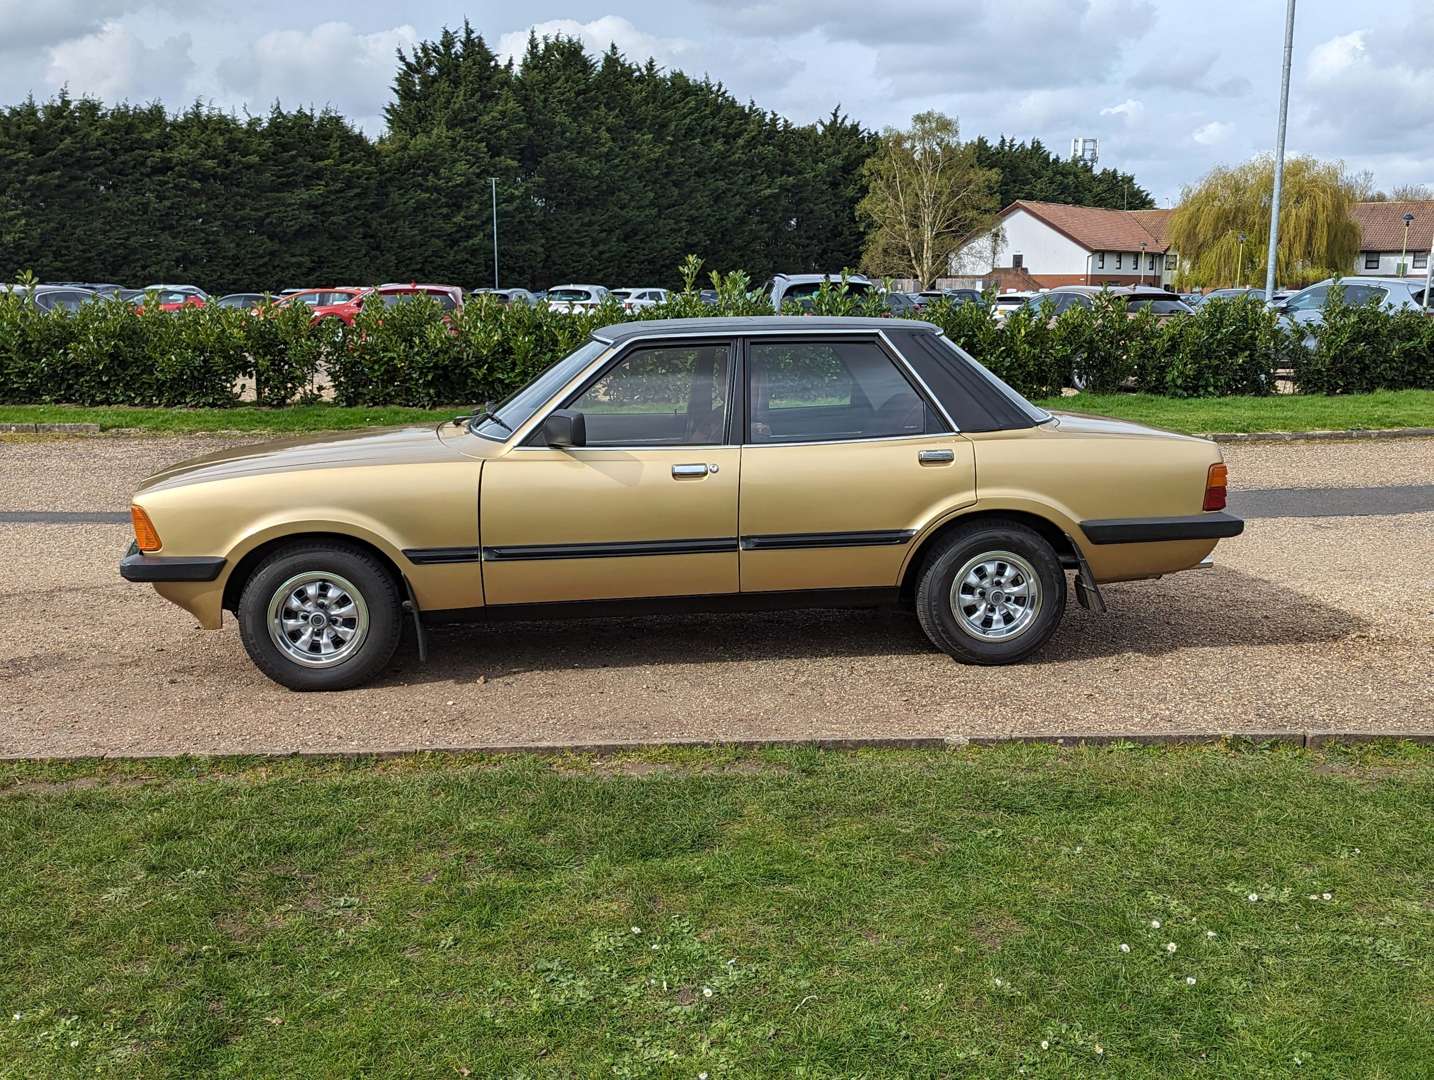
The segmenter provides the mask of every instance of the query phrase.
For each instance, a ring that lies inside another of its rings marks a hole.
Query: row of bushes
[[[281,405],[314,397],[325,382],[339,405],[460,405],[500,399],[581,343],[596,327],[630,318],[615,304],[579,315],[481,301],[449,315],[427,300],[367,309],[350,329],[331,321],[313,326],[302,306],[273,308],[261,315],[213,307],[136,313],[128,304],[101,301],[73,313],[44,313],[15,294],[0,294],[0,402],[165,406],[226,406],[251,397],[262,405]],[[1393,312],[1332,302],[1320,327],[1289,329],[1259,303],[1248,300],[1211,300],[1191,315],[1160,320],[1147,311],[1131,317],[1116,297],[1101,296],[1092,309],[1072,308],[1056,319],[1039,310],[1019,309],[998,325],[983,305],[937,302],[925,308],[922,317],[941,326],[947,335],[1022,392],[1033,397],[1051,396],[1070,384],[1101,393],[1127,387],[1153,393],[1185,397],[1273,393],[1278,370],[1289,369],[1300,392],[1328,394],[1434,387],[1434,321],[1415,311]],[[696,266],[688,265],[688,289],[644,317],[667,318],[771,313],[765,301],[751,297],[744,275],[713,275],[719,294],[716,307],[703,304],[693,287]],[[882,302],[830,290],[815,297],[814,314],[879,315]]]

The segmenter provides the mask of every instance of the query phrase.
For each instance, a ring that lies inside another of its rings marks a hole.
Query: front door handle
[[[709,465],[701,463],[696,464],[674,464],[671,468],[671,474],[675,479],[702,477],[709,473]]]
[[[954,449],[931,449],[918,451],[918,463],[925,464],[951,463],[954,459]]]

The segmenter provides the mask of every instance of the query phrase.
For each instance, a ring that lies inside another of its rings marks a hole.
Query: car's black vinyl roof
[[[722,317],[636,321],[610,325],[594,331],[593,338],[612,344],[645,337],[708,335],[738,335],[752,333],[816,333],[836,331],[916,331],[940,333],[939,327],[927,322],[892,318],[795,316],[773,316]]]

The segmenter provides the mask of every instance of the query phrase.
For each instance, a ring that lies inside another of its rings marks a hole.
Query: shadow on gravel
[[[816,611],[770,613],[667,616],[438,627],[431,631],[429,664],[419,666],[411,639],[407,640],[388,675],[409,682],[461,680],[482,674],[491,679],[541,670],[623,668],[685,664],[739,663],[799,659],[867,658],[929,655],[936,651],[922,632],[913,613],[900,610]],[[1058,633],[1028,664],[1056,664],[1127,653],[1160,655],[1194,648],[1299,645],[1333,641],[1367,629],[1367,622],[1348,612],[1310,599],[1290,589],[1225,567],[1154,580],[1106,586],[1109,614],[1099,615],[1083,610],[1071,600]]]

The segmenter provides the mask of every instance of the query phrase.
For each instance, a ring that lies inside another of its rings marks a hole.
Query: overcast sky
[[[48,96],[63,86],[108,100],[162,101],[174,109],[200,98],[227,109],[264,110],[276,98],[286,106],[330,104],[374,135],[380,133],[396,50],[468,19],[500,53],[520,52],[530,29],[579,36],[595,51],[614,43],[629,57],[714,77],[736,94],[805,123],[838,105],[869,126],[900,125],[916,112],[934,108],[959,116],[964,135],[1038,137],[1062,153],[1073,135],[1098,136],[1102,164],[1132,171],[1164,204],[1214,164],[1240,161],[1272,146],[1275,132],[1284,5],[1276,0],[906,0],[895,6],[855,0],[641,0],[634,2],[459,3],[448,0],[356,0],[316,7],[269,0],[0,0],[0,102]],[[1343,159],[1354,169],[1370,169],[1378,186],[1434,182],[1434,23],[1425,0],[1302,0],[1296,27],[1289,149]]]

